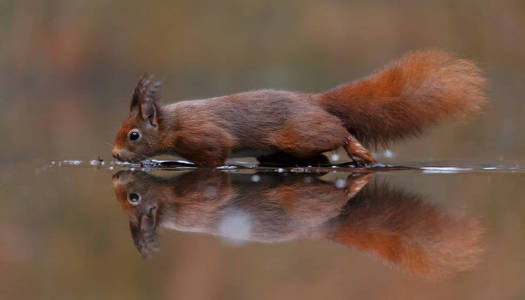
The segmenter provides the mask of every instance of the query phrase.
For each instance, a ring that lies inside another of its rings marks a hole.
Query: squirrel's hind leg
[[[309,158],[330,150],[334,150],[342,146],[346,151],[348,155],[354,162],[358,166],[363,166],[369,164],[373,164],[374,160],[368,150],[343,126],[338,118],[323,111],[314,111],[289,120],[281,130],[270,136],[270,140],[274,141],[274,145],[281,151],[295,157],[305,158]]]
[[[359,166],[366,164],[373,164],[374,160],[371,154],[353,135],[349,134],[346,138],[344,148],[351,159]]]

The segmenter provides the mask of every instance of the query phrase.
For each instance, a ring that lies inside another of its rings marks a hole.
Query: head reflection
[[[142,172],[120,171],[113,176],[113,185],[117,199],[129,218],[129,224],[134,244],[142,256],[147,257],[159,249],[157,232],[159,226],[181,231],[206,233],[220,236],[236,241],[279,242],[301,239],[327,239],[364,252],[371,253],[401,270],[417,276],[437,277],[471,268],[476,262],[481,251],[480,244],[482,229],[477,219],[447,213],[438,207],[424,201],[420,195],[409,193],[393,187],[385,182],[370,182],[371,174],[349,174],[346,179],[339,179],[332,182],[322,180],[310,174],[271,174],[267,173],[249,174],[227,173],[219,171],[200,170],[169,177],[156,176]]]

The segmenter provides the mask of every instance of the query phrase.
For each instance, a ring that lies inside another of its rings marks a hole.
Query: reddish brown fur
[[[419,134],[423,129],[434,124],[448,117],[462,117],[468,114],[479,110],[485,99],[483,88],[485,81],[479,68],[471,61],[453,58],[449,55],[440,51],[423,51],[410,53],[374,75],[355,81],[322,94],[318,94],[314,97],[330,112],[342,119],[346,128],[360,141],[365,144],[383,144],[402,138]]]
[[[360,142],[370,145],[381,144],[420,133],[424,129],[449,116],[462,116],[478,110],[484,99],[482,88],[484,81],[479,69],[470,61],[455,59],[444,53],[436,51],[424,51],[409,54],[385,69],[367,78],[353,82],[325,93],[312,95],[298,92],[262,90],[200,100],[184,101],[159,107],[158,83],[152,83],[150,77],[142,78],[134,92],[129,115],[117,135],[112,155],[122,160],[138,160],[158,154],[178,154],[203,167],[219,166],[232,154],[243,152],[262,154],[280,153],[304,159],[318,156],[323,152],[343,146],[353,160],[371,163],[373,159]],[[129,140],[129,133],[133,128],[141,132],[141,139],[136,141]]]
[[[260,180],[255,183],[250,180],[251,174],[229,174],[217,171],[201,170],[169,178],[162,178],[139,172],[121,172],[114,176],[113,184],[118,201],[129,217],[135,244],[140,252],[145,256],[155,249],[157,227],[139,225],[138,220],[143,220],[145,214],[158,221],[154,224],[178,230],[223,235],[220,224],[225,218],[240,212],[247,216],[249,233],[244,239],[262,242],[278,242],[299,239],[327,239],[377,256],[389,263],[411,274],[430,277],[441,276],[457,271],[466,270],[474,265],[480,252],[481,227],[476,219],[464,216],[452,216],[437,207],[422,200],[420,196],[394,189],[384,183],[367,185],[372,174],[350,175],[345,188],[337,188],[333,183],[325,182],[305,174],[290,174],[286,176],[259,174]],[[141,202],[134,207],[127,201],[129,192],[141,194]],[[156,216],[147,215],[153,206]]]
[[[329,238],[344,245],[350,245],[358,250],[370,252],[390,263],[412,274],[433,277],[445,276],[451,272],[469,269],[476,263],[482,250],[480,243],[483,232],[478,220],[464,216],[453,216],[424,201],[418,195],[402,192],[385,184],[370,185],[354,198],[343,214],[329,224]]]

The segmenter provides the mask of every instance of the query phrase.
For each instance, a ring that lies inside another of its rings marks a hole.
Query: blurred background
[[[1,295],[57,299],[75,296],[136,299],[160,297],[245,299],[256,292],[263,299],[276,290],[283,300],[299,294],[305,298],[330,294],[332,298],[350,294],[347,279],[376,278],[373,283],[388,285],[401,297],[408,293],[391,282],[394,271],[385,273],[382,264],[367,265],[358,254],[345,254],[347,250],[322,243],[252,246],[231,250],[212,238],[171,234],[172,250],[151,263],[141,261],[132,246],[126,222],[112,194],[109,172],[86,170],[52,170],[36,177],[34,171],[51,160],[111,158],[110,152],[115,133],[127,115],[131,92],[143,72],[151,72],[163,81],[163,102],[223,95],[251,89],[268,88],[317,92],[369,74],[410,50],[436,48],[476,61],[488,77],[488,103],[483,112],[465,122],[450,122],[431,129],[423,137],[398,143],[390,148],[392,155],[377,154],[380,161],[399,162],[470,161],[519,165],[525,150],[525,102],[525,2],[520,0],[376,1],[325,1],[303,0],[277,1],[155,1],[0,0],[0,199],[0,238]],[[498,252],[508,260],[495,260],[483,270],[501,267],[500,277],[478,275],[463,289],[453,283],[438,296],[495,295],[490,293],[469,293],[481,286],[517,295],[523,292],[518,283],[524,268],[512,268],[517,253],[523,253],[522,242],[524,206],[518,201],[496,210],[491,200],[515,201],[523,198],[523,176],[500,175],[495,177],[438,177],[440,184],[411,177],[399,179],[406,185],[449,203],[466,198],[476,202],[474,211],[486,216],[493,229],[489,235],[505,239],[503,245],[518,243],[520,247],[501,247]],[[354,288],[352,295],[376,295],[372,283]],[[360,271],[350,278],[343,271],[356,265]],[[293,259],[274,275],[274,267],[287,259]],[[434,285],[426,284],[417,288],[421,294]],[[516,235],[499,235],[511,226]],[[402,278],[404,284],[413,284],[412,279]],[[323,257],[333,257],[328,262],[319,260]],[[506,209],[512,210],[515,215],[509,217]],[[190,294],[180,294],[186,288]]]
[[[521,1],[308,1],[173,1],[155,3],[119,1],[16,1],[2,0],[0,6],[0,44],[1,87],[0,135],[4,143],[1,161],[10,163],[37,158],[45,160],[68,158],[83,159],[100,157],[110,159],[110,148],[116,131],[127,115],[131,93],[140,75],[150,71],[163,81],[163,102],[167,103],[182,99],[202,98],[261,88],[269,88],[318,92],[369,74],[409,50],[439,48],[476,61],[485,71],[488,78],[489,103],[482,115],[473,117],[467,124],[450,123],[430,130],[423,138],[395,144],[394,152],[399,160],[486,159],[518,159],[525,149],[525,142],[521,133],[525,128],[523,95],[525,91],[525,2]]]

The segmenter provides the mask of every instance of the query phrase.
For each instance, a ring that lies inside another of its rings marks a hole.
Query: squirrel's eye
[[[137,130],[133,130],[129,132],[129,139],[133,141],[133,140],[137,140],[140,136],[140,134]]]
[[[137,205],[140,201],[140,196],[138,194],[134,193],[130,193],[128,196],[128,201],[133,205]]]

